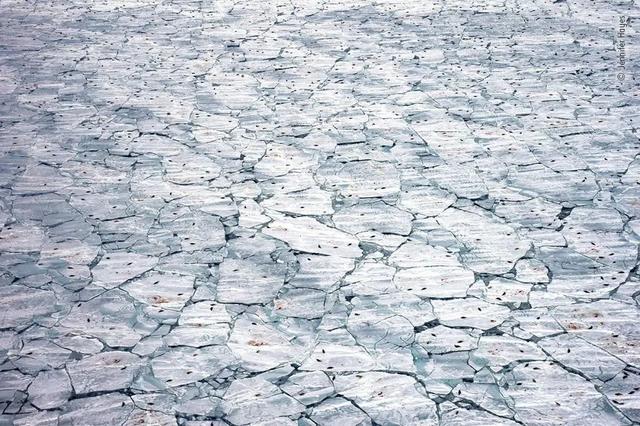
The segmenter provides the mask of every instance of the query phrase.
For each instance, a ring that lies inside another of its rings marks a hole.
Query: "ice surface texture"
[[[631,1],[543,0],[374,1],[4,0],[0,2],[0,425],[260,425],[264,426],[435,425],[630,425],[640,421],[640,278],[637,265],[640,236],[640,149],[637,132],[639,118],[637,9]]]

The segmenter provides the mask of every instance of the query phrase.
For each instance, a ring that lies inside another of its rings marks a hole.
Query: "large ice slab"
[[[498,274],[508,272],[513,267],[517,260],[524,256],[530,247],[530,242],[519,237],[516,231],[508,225],[486,215],[450,208],[445,211],[437,217],[437,221],[444,227],[449,230],[460,240],[464,243],[467,250],[461,256],[465,265],[477,272]]]
[[[263,233],[286,242],[292,248],[304,252],[315,254],[323,254],[349,258],[359,257],[362,253],[358,246],[358,240],[350,234],[328,226],[312,218],[300,217],[295,218],[291,217],[280,217],[271,222],[263,231]]]
[[[226,303],[241,303],[245,304],[266,303],[272,300],[277,294],[284,282],[284,270],[274,265],[256,263],[249,260],[228,259],[220,265],[219,278],[216,290],[216,298],[219,302]]]

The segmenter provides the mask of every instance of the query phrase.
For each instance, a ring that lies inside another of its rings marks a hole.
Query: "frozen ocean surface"
[[[640,327],[638,253],[640,238],[640,116],[638,10],[633,1],[537,0],[383,1],[0,0],[0,425],[217,425],[305,426],[406,425],[481,426],[504,425],[631,425],[640,423]]]

